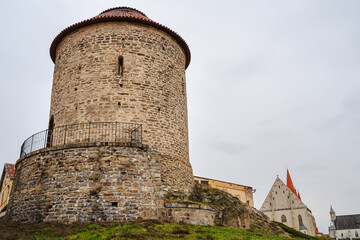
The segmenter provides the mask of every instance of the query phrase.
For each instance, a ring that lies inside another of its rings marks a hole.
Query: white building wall
[[[345,229],[343,230],[336,230],[335,235],[336,239],[350,239],[360,238],[360,229]]]

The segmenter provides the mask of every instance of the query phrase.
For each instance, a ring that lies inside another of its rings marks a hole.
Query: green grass
[[[226,227],[195,226],[191,225],[185,225],[173,223],[139,222],[133,223],[129,222],[124,224],[116,224],[111,227],[97,225],[97,228],[93,228],[85,227],[86,231],[84,231],[68,236],[68,239],[74,240],[89,239],[164,239],[182,239],[197,240],[204,239],[208,240],[217,239],[277,239],[290,239],[277,236],[272,236]]]
[[[295,230],[296,229],[291,228],[284,224],[279,222],[275,222],[274,220],[274,223],[278,224],[284,231],[288,233],[294,237],[304,239],[308,239],[313,240],[311,239],[317,240],[324,239],[324,240],[328,239],[332,239],[330,238],[324,237],[310,236]]]
[[[2,240],[10,239],[37,240],[53,239],[84,240],[113,239],[133,239],[137,240],[154,239],[175,239],[204,240],[227,239],[231,240],[244,239],[274,240],[297,239],[321,239],[316,237],[312,237],[298,232],[290,228],[285,227],[279,224],[285,231],[291,234],[295,238],[288,238],[280,236],[280,232],[270,232],[258,225],[252,225],[249,230],[243,230],[226,227],[216,226],[212,227],[208,226],[199,226],[165,222],[151,221],[140,221],[138,222],[111,223],[71,224],[73,225],[44,223],[30,224],[0,224],[0,234]]]

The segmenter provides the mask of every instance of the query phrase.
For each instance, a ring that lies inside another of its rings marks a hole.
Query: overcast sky
[[[290,170],[295,185],[299,190],[304,203],[312,210],[320,231],[328,232],[330,203],[338,215],[360,213],[360,11],[360,1],[356,0],[292,0],[255,0],[213,1],[197,0],[165,1],[63,0],[44,0],[20,1],[1,1],[0,27],[1,31],[0,44],[0,111],[0,167],[6,162],[13,163],[18,159],[22,142],[32,134],[47,128],[49,114],[53,67],[49,52],[50,43],[60,31],[72,24],[94,16],[111,7],[126,6],[137,8],[155,21],[167,26],[181,35],[189,45],[192,55],[191,63],[186,73],[187,79],[189,123],[190,159],[195,175],[233,182],[254,187],[257,191],[254,195],[255,207],[260,208],[277,175],[286,183],[286,168]]]

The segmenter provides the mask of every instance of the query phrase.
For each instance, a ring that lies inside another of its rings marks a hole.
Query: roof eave
[[[88,26],[94,24],[106,22],[120,22],[124,21],[140,23],[154,27],[159,29],[167,33],[175,39],[183,49],[185,54],[186,59],[185,66],[185,70],[189,66],[190,62],[191,56],[190,50],[186,42],[182,38],[182,37],[175,32],[168,28],[156,22],[132,17],[98,17],[79,22],[70,26],[66,28],[57,35],[53,41],[50,48],[50,55],[53,62],[55,63],[56,55],[56,49],[58,45],[65,36],[83,27]]]

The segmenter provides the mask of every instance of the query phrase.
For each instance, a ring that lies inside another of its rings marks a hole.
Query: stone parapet
[[[76,222],[103,221],[121,221],[141,219],[161,219],[164,211],[164,195],[170,191],[178,191],[190,193],[193,185],[191,166],[169,155],[164,155],[154,150],[138,148],[117,146],[86,146],[80,144],[76,146],[66,146],[53,149],[43,149],[29,154],[19,159],[16,165],[16,174],[12,193],[6,217],[13,221],[28,222],[63,222],[67,223]],[[173,166],[178,171],[172,171]]]
[[[167,203],[167,201],[164,205],[167,213],[165,219],[169,221],[197,225],[206,225],[213,226],[215,223],[215,219],[216,213],[214,209],[208,206],[204,205],[188,203]]]

